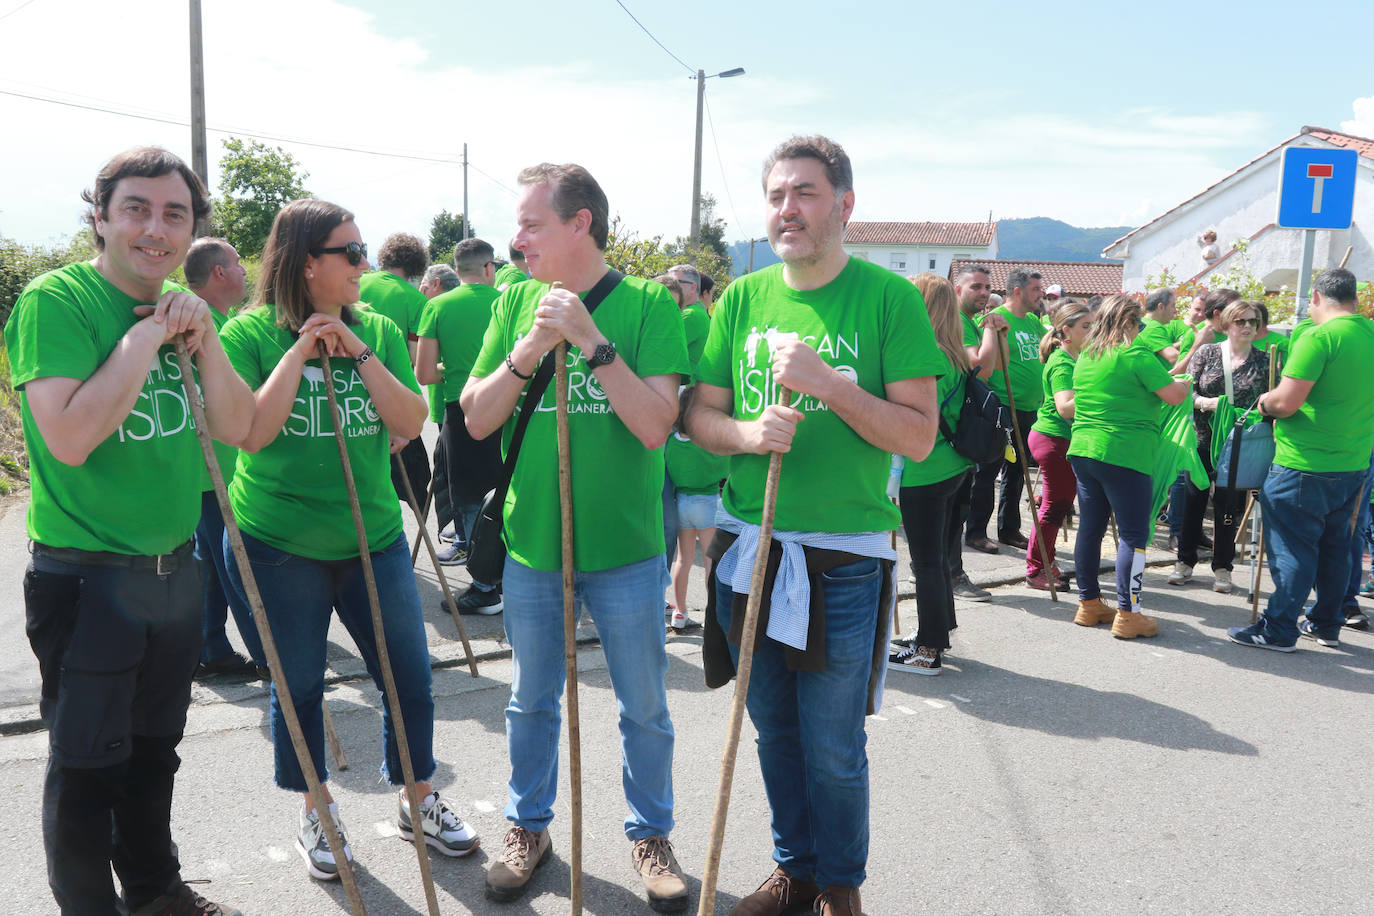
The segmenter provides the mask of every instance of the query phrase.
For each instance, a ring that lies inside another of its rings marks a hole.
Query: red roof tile
[[[991,246],[996,236],[996,222],[918,222],[852,221],[846,225],[844,244],[897,245],[911,245],[984,247]]]
[[[1252,165],[1291,143],[1304,135],[1309,135],[1342,148],[1354,148],[1362,157],[1374,159],[1374,139],[1365,138],[1313,126],[1304,126],[1299,134],[1288,138],[1231,172],[1221,179],[1157,217],[1131,231],[1104,247],[1103,254],[1118,244],[1191,202],[1198,199]]]
[[[1021,267],[1040,273],[1045,286],[1060,284],[1068,296],[1108,295],[1121,292],[1124,266],[1118,262],[1092,262],[954,259],[951,264],[949,279],[954,280],[966,264],[981,264],[989,269],[992,288],[1000,294],[1005,293],[1007,275],[1012,268]]]

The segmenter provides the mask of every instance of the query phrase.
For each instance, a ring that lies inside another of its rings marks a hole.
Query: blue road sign
[[[1277,225],[1284,228],[1338,230],[1351,227],[1358,158],[1358,152],[1348,149],[1289,147],[1281,152]]]

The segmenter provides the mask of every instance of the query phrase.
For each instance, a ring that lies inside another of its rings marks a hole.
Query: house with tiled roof
[[[1122,290],[1122,264],[1118,262],[1072,262],[1066,261],[954,259],[946,276],[953,282],[968,264],[978,264],[987,268],[992,291],[1005,296],[1007,275],[1012,269],[1020,267],[1040,274],[1046,287],[1056,284],[1062,286],[1066,296],[1083,297],[1114,294]]]
[[[1349,247],[1352,251],[1347,265],[1361,280],[1374,276],[1374,139],[1307,125],[1300,131],[1181,203],[1107,246],[1102,255],[1124,260],[1123,288],[1129,291],[1145,291],[1148,279],[1168,272],[1179,282],[1192,281],[1207,286],[1210,278],[1241,266],[1271,290],[1296,285],[1303,231],[1275,226],[1281,151],[1290,147],[1355,149],[1359,153],[1352,227],[1348,230],[1316,232],[1314,271],[1339,264]],[[1209,252],[1201,237],[1210,229],[1217,234],[1215,247]]]
[[[886,267],[900,274],[909,276],[928,271],[945,275],[953,259],[995,259],[997,254],[997,223],[990,220],[985,222],[925,222],[851,221],[845,228],[843,247],[848,254]]]

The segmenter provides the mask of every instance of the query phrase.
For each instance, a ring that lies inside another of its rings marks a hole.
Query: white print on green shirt
[[[365,384],[354,367],[344,368],[333,368],[334,388],[342,418],[341,426],[349,438],[376,435],[381,429],[379,417]],[[292,411],[281,431],[282,436],[319,437],[330,437],[334,435],[334,425],[322,422],[328,415],[328,394],[324,390],[324,375],[321,367],[308,365],[302,369],[302,381],[308,388],[308,396],[296,396]]]
[[[140,441],[171,436],[194,426],[181,384],[181,369],[172,348],[164,347],[155,354],[141,391],[127,418],[118,429],[119,442]]]
[[[1031,333],[1017,330],[1015,334],[1017,351],[1017,359],[1022,362],[1039,360],[1039,344],[1041,338]]]
[[[567,352],[569,414],[585,413],[590,414],[616,414],[597,378],[587,367],[580,349],[570,345]],[[552,384],[546,390],[537,409],[538,413],[556,411],[556,393]],[[524,335],[516,335],[517,343]]]
[[[736,364],[743,416],[755,416],[761,413],[767,404],[776,402],[778,386],[772,381],[771,356],[774,347],[780,343],[799,339],[814,348],[818,354],[840,374],[857,383],[859,374],[850,362],[836,364],[838,359],[848,359],[855,363],[859,361],[858,333],[854,333],[847,339],[826,334],[819,338],[814,335],[802,336],[770,326],[761,331],[756,325],[746,337],[744,348],[745,360]],[[790,406],[804,412],[829,411],[828,405],[815,397],[796,394]],[[758,368],[760,347],[768,368]]]

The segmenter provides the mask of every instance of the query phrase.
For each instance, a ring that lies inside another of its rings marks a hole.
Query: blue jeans
[[[1343,603],[1344,607],[1358,607],[1358,593],[1363,581],[1363,557],[1371,535],[1371,508],[1370,504],[1371,488],[1374,484],[1374,458],[1371,458],[1371,465],[1364,482],[1357,522],[1350,544],[1351,566],[1349,581]]]
[[[227,615],[232,612],[236,626],[252,661],[257,665],[265,667],[266,663],[259,636],[249,607],[232,588],[227,587],[226,556],[229,564],[235,564],[234,558],[222,549],[225,528],[215,492],[210,490],[202,494],[202,513],[195,535],[195,554],[202,564],[202,648],[200,661],[207,662],[229,655],[233,650],[226,633]]]
[[[1116,563],[1116,605],[1119,610],[1131,612],[1139,611],[1145,553],[1152,528],[1150,512],[1152,499],[1152,482],[1149,476],[1139,471],[1081,456],[1073,456],[1068,459],[1076,475],[1080,517],[1074,550],[1075,574],[1079,587],[1080,602],[1102,597],[1098,577],[1102,540],[1108,528],[1109,514],[1115,513],[1119,542]]]
[[[386,700],[361,560],[356,557],[335,561],[319,561],[281,551],[245,533],[243,539],[283,667],[283,671],[319,780],[327,780],[322,710],[328,629],[335,609],[356,645],[375,684],[384,693],[382,709],[384,752],[381,774],[394,786],[404,783],[390,707]],[[382,610],[384,636],[396,684],[416,780],[427,781],[436,769],[432,748],[434,711],[430,662],[420,603],[404,534],[387,547],[370,555]],[[281,788],[304,793],[308,788],[287,731],[274,682],[270,700],[270,719],[275,761],[275,782]],[[248,598],[236,564],[229,564],[229,583],[245,605]],[[230,551],[226,535],[224,551]]]
[[[864,882],[869,840],[869,790],[865,718],[882,577],[880,560],[868,558],[824,572],[826,668],[818,672],[788,671],[784,646],[760,633],[755,649],[746,708],[758,734],[758,756],[769,804],[775,861],[790,874],[826,886],[858,887]],[[728,583],[716,583],[717,618],[728,634],[731,625],[733,593]],[[738,645],[730,645],[732,657],[738,663]]]
[[[597,628],[618,706],[623,786],[629,808],[623,829],[631,840],[668,835],[673,827],[672,765],[674,734],[667,707],[665,680],[668,666],[663,615],[663,594],[668,582],[662,555],[607,570],[575,573],[574,585],[577,605],[588,610]],[[558,782],[558,751],[565,669],[561,571],[534,570],[508,557],[504,569],[505,627],[514,654],[511,696],[505,713],[511,771],[506,817],[517,825],[538,833],[551,823]]]
[[[1349,576],[1351,524],[1368,475],[1368,470],[1326,473],[1306,472],[1273,464],[1260,495],[1270,572],[1275,586],[1260,622],[1262,634],[1273,643],[1292,646],[1298,638],[1297,619],[1309,594],[1315,586],[1316,602],[1306,613],[1317,635],[1337,639],[1344,620],[1341,610]]]

